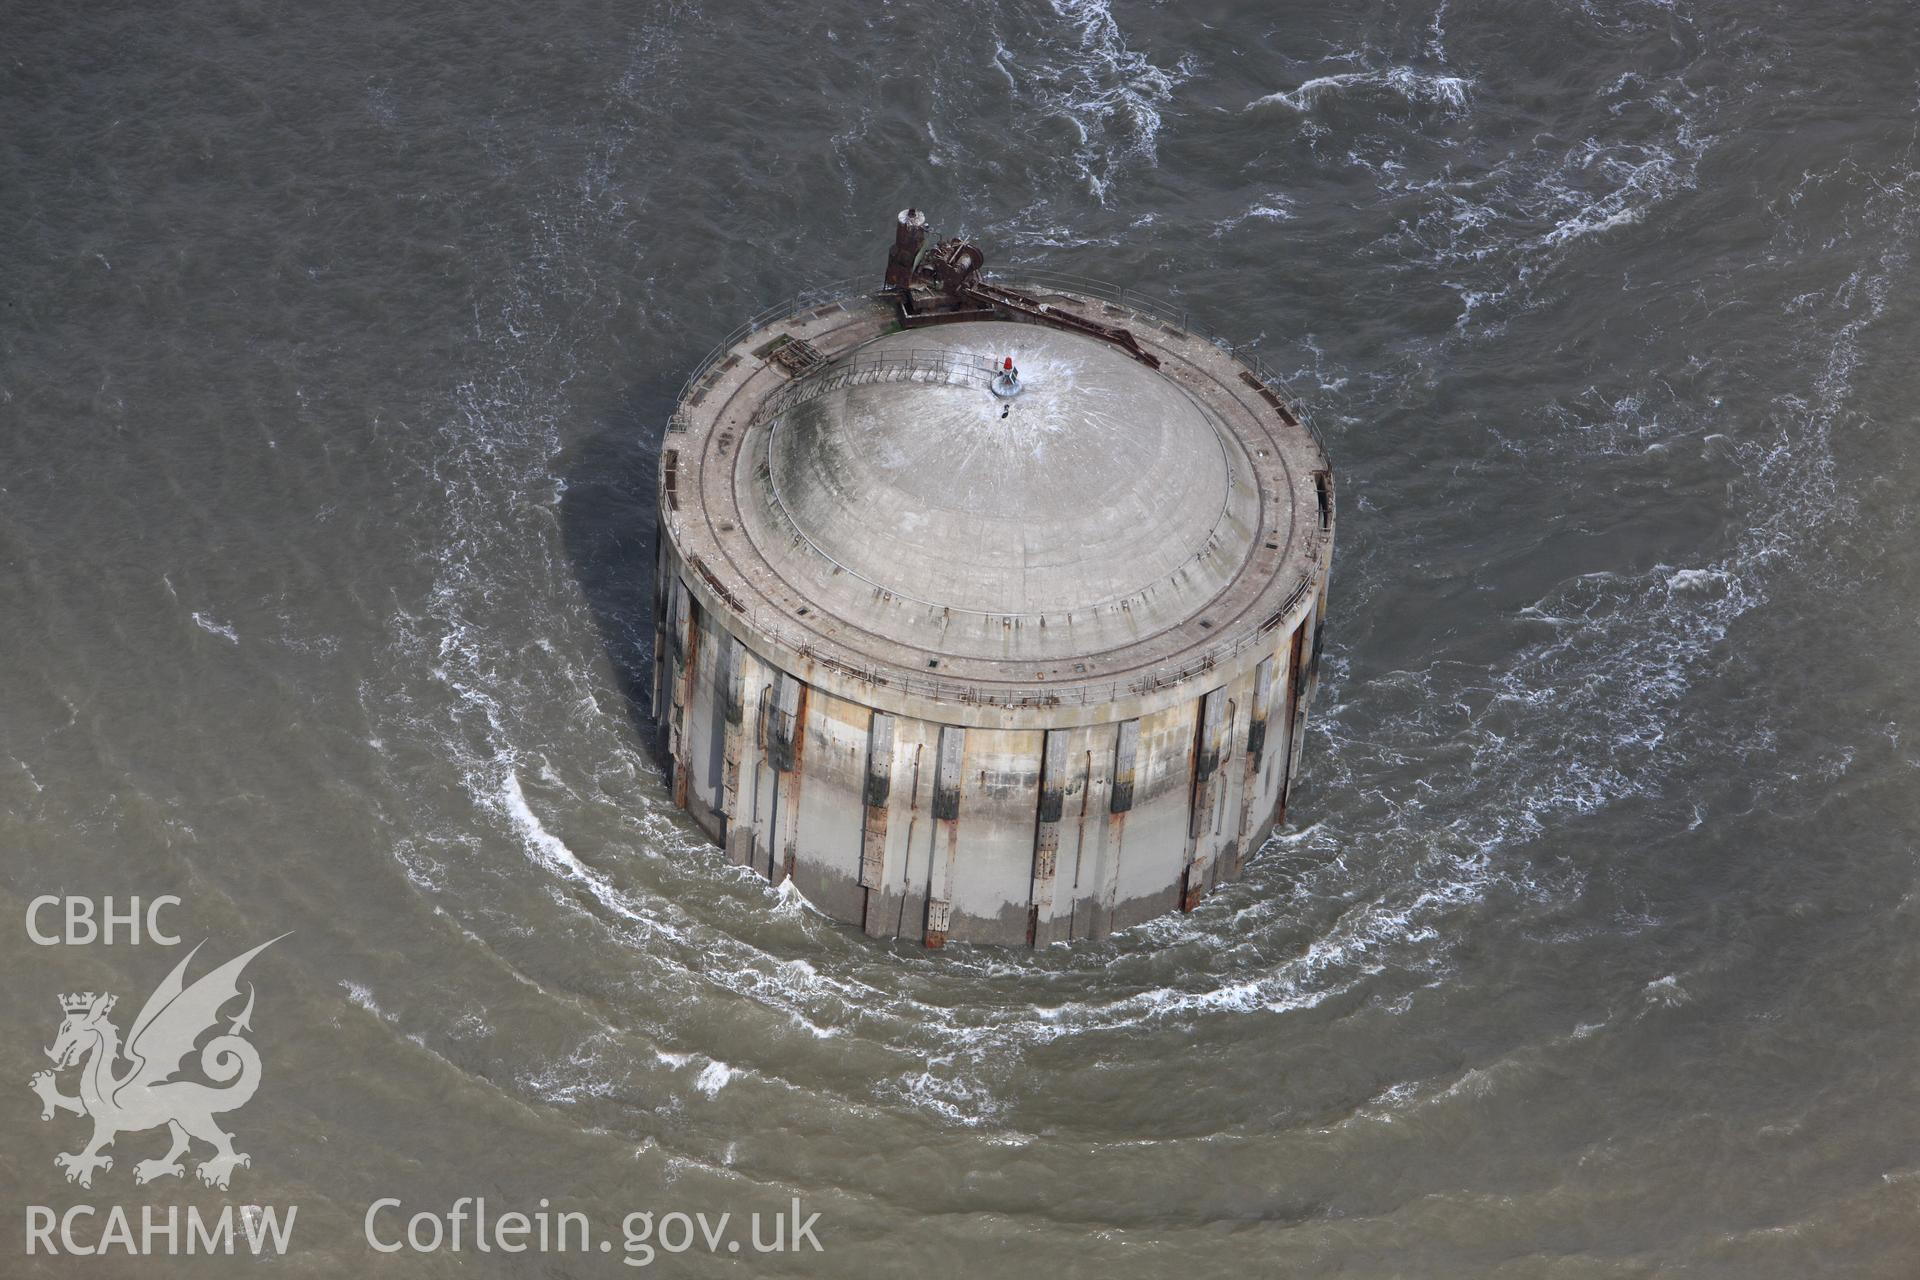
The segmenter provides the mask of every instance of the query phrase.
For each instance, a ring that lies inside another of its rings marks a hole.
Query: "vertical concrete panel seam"
[[[810,689],[806,683],[790,676],[784,676],[783,705],[790,698],[792,705],[791,713],[782,705],[782,717],[788,724],[789,740],[787,757],[788,765],[781,778],[785,833],[781,848],[781,863],[774,884],[780,884],[792,877],[797,857],[800,813],[799,799],[803,779]]]
[[[1195,730],[1191,756],[1190,805],[1186,862],[1181,881],[1181,911],[1192,911],[1205,895],[1207,871],[1212,857],[1216,782],[1220,756],[1219,737],[1226,691],[1222,688],[1210,691],[1203,696]]]
[[[1108,815],[1106,880],[1101,893],[1100,918],[1096,925],[1096,937],[1110,932],[1116,909],[1127,817],[1133,807],[1141,723],[1136,718],[1121,722],[1116,734],[1114,775]]]
[[[963,727],[942,725],[939,731],[938,754],[934,783],[933,813],[936,831],[936,849],[927,909],[927,921],[923,941],[931,949],[944,946],[950,928],[955,876],[957,871],[960,797],[964,784],[964,748],[966,731]]]
[[[1038,945],[1042,912],[1050,923],[1052,916],[1066,768],[1067,731],[1053,730],[1043,735],[1031,882],[1029,890],[1027,940],[1029,946]]]
[[[682,626],[678,629],[684,634],[675,692],[673,757],[674,765],[673,789],[676,806],[685,809],[687,805],[691,768],[691,735],[686,721],[693,703],[699,656],[699,606],[682,581],[676,578],[676,594]]]
[[[885,862],[893,764],[893,716],[875,710],[870,716],[863,790],[864,815],[858,879],[865,890],[861,924],[864,931],[873,932],[873,913],[884,897],[886,877]]]
[[[1266,729],[1269,702],[1272,696],[1272,657],[1261,660],[1255,669],[1252,695],[1248,701],[1242,782],[1232,867],[1226,873],[1237,879],[1241,875],[1252,852],[1249,848],[1255,813],[1261,802],[1260,779],[1266,744]]]
[[[915,840],[920,824],[920,797],[924,766],[924,741],[917,741],[914,746],[909,783],[907,830],[903,843],[901,895],[899,910],[894,927],[894,937],[906,936],[906,907],[913,895],[913,873]],[[924,726],[915,736],[924,738]]]

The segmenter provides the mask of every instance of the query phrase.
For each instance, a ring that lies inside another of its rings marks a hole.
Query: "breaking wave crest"
[[[1473,81],[1465,77],[1424,73],[1405,66],[1395,66],[1384,70],[1337,73],[1313,78],[1290,90],[1270,93],[1247,104],[1248,111],[1270,106],[1283,106],[1301,113],[1310,112],[1329,99],[1366,94],[1388,94],[1412,103],[1435,105],[1462,112],[1468,107]]]
[[[1154,164],[1163,112],[1177,89],[1194,71],[1187,59],[1163,68],[1129,46],[1107,0],[1050,0],[1051,23],[1028,39],[1014,38],[1014,48],[997,39],[992,59],[1023,108],[1060,122],[1071,132],[1072,163],[1087,192],[1104,202],[1118,173],[1130,164]]]
[[[1848,395],[1859,330],[1878,315],[1899,264],[1892,256],[1838,288],[1801,340],[1824,357],[1816,385],[1777,396],[1774,438],[1741,435],[1726,447],[1741,534],[1692,560],[1568,574],[1514,610],[1511,650],[1357,675],[1336,625],[1311,734],[1308,783],[1327,819],[1274,841],[1239,888],[1110,942],[1026,955],[957,949],[938,957],[876,947],[787,900],[731,869],[674,814],[623,706],[598,669],[602,654],[555,533],[573,347],[618,313],[592,285],[597,259],[621,245],[626,211],[612,193],[628,135],[610,131],[581,190],[556,194],[528,238],[527,266],[474,336],[491,359],[455,389],[424,466],[446,499],[431,591],[392,620],[404,678],[449,696],[434,713],[423,687],[369,700],[380,738],[452,759],[465,805],[423,796],[443,835],[405,848],[411,881],[481,937],[505,927],[480,902],[494,882],[527,877],[563,925],[556,949],[615,950],[630,973],[600,1021],[582,1019],[576,1048],[521,1084],[555,1106],[628,1096],[635,1072],[684,1102],[721,1104],[763,1088],[801,1089],[854,1109],[908,1106],[947,1124],[991,1130],[1020,1123],[1024,1064],[1066,1042],[1090,1059],[1159,1032],[1198,1038],[1251,1018],[1330,1016],[1368,1001],[1392,1002],[1446,980],[1468,915],[1491,899],[1540,902],[1579,894],[1579,870],[1532,863],[1526,847],[1554,827],[1630,797],[1658,797],[1678,758],[1686,694],[1739,619],[1766,603],[1771,580],[1822,522],[1841,518],[1828,434]],[[1474,318],[1426,358],[1457,359],[1532,307],[1543,277],[1610,231],[1649,217],[1690,185],[1712,138],[1679,80],[1645,92],[1628,85],[1609,100],[1645,115],[1646,131],[1533,148],[1455,172],[1407,173],[1404,155],[1364,154],[1384,208],[1411,211],[1382,241],[1400,254],[1394,269],[1479,295]],[[1160,67],[1128,45],[1107,4],[1058,0],[1049,33],[992,56],[1016,98],[1067,127],[1073,177],[1103,201],[1126,165],[1153,163],[1165,108],[1196,66]],[[1672,406],[1658,422],[1650,383],[1548,406],[1505,460],[1541,484],[1600,443],[1621,453],[1696,444],[1728,424]],[[1411,114],[1439,130],[1493,94],[1475,79],[1394,68],[1324,76],[1247,105],[1312,114],[1334,99],[1383,95],[1444,110]],[[1425,370],[1398,366],[1374,372],[1321,368],[1332,407],[1359,420],[1421,399]],[[1346,554],[1335,589],[1357,608],[1405,577],[1363,550]],[[1293,228],[1313,197],[1291,189],[1206,227]],[[686,1012],[718,997],[732,1019],[724,1034]],[[565,987],[564,959],[541,981]],[[832,1064],[857,1059],[857,1081]]]

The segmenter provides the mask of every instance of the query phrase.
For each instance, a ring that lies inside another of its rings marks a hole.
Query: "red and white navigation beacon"
[[[1004,360],[1002,367],[994,374],[991,386],[993,394],[1002,398],[1011,398],[1020,391],[1019,375],[1012,358],[1008,356]]]

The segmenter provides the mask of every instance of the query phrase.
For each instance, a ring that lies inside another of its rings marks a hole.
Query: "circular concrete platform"
[[[1333,484],[1323,449],[1261,367],[1123,297],[1028,285],[1012,306],[967,310],[928,296],[906,312],[892,296],[854,292],[748,326],[691,379],[662,444],[654,708],[667,730],[675,799],[732,857],[874,935],[1029,944],[1094,935],[1194,903],[1239,869],[1284,815],[1315,675],[1334,525]],[[1020,393],[996,397],[992,381],[1009,356],[1020,369]]]

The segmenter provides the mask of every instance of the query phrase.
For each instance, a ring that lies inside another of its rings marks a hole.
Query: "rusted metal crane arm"
[[[1129,330],[1100,323],[1018,292],[974,279],[961,287],[958,296],[1027,318],[1034,322],[1074,331],[1111,343],[1151,368],[1158,369],[1161,363],[1158,358],[1141,348]]]
[[[927,247],[929,233],[925,216],[911,207],[898,215],[895,241],[888,258],[884,285],[894,294],[902,325],[909,328],[963,319],[1018,318],[1076,332],[1116,345],[1147,366],[1158,370],[1160,360],[1140,346],[1128,329],[1110,326],[980,279],[985,257],[979,246],[955,237]],[[921,311],[912,292],[916,284],[932,285],[953,302],[955,310],[943,312]]]

